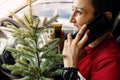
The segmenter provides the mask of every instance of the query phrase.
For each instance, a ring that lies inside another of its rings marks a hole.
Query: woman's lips
[[[72,24],[76,27],[77,27],[77,24]]]

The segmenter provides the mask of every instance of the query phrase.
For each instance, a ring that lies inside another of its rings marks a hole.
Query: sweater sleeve
[[[108,56],[110,57],[100,59],[93,65],[96,65],[92,68],[93,70],[92,71],[90,80],[120,80],[120,59],[118,59],[116,55],[116,57],[114,56],[115,57],[112,56]]]

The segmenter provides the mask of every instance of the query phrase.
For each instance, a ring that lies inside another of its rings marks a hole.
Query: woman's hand
[[[84,45],[88,39],[89,30],[86,30],[87,26],[86,28],[86,25],[83,25],[77,35],[76,35],[75,39],[72,39],[72,37],[71,33],[67,35],[69,36],[66,37],[68,37],[67,41],[66,39],[64,43],[63,54],[65,57],[63,59],[64,63],[64,67],[72,67],[76,68],[79,60],[85,55],[85,51],[83,50],[84,46]],[[84,35],[84,36],[81,35],[85,34]]]

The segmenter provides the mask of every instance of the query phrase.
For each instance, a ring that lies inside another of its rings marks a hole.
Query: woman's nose
[[[71,23],[74,23],[75,21],[75,20],[74,16],[75,18],[74,13],[72,13],[69,19],[70,24]]]

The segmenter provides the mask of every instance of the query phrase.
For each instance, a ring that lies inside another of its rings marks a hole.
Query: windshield
[[[36,1],[36,2],[32,4],[33,12],[33,14],[42,17],[40,16],[44,17],[45,16],[50,17],[57,11],[60,16],[60,18],[67,18],[68,19],[69,18],[72,11],[71,6],[72,8],[72,1],[70,0],[58,0],[60,1],[56,0],[40,0]],[[28,8],[27,7],[23,9],[16,14],[28,13],[26,12],[28,12]]]
[[[35,3],[32,4],[33,8],[33,11],[34,15],[41,16],[49,16],[49,17],[53,15],[53,13],[57,10],[61,18],[69,18],[70,15],[72,10],[71,11],[72,0],[31,0]],[[26,1],[27,2],[26,0],[0,0],[0,18],[8,17],[10,14],[10,12],[16,12],[17,14],[26,13],[28,12],[28,10],[26,6],[27,5]]]

